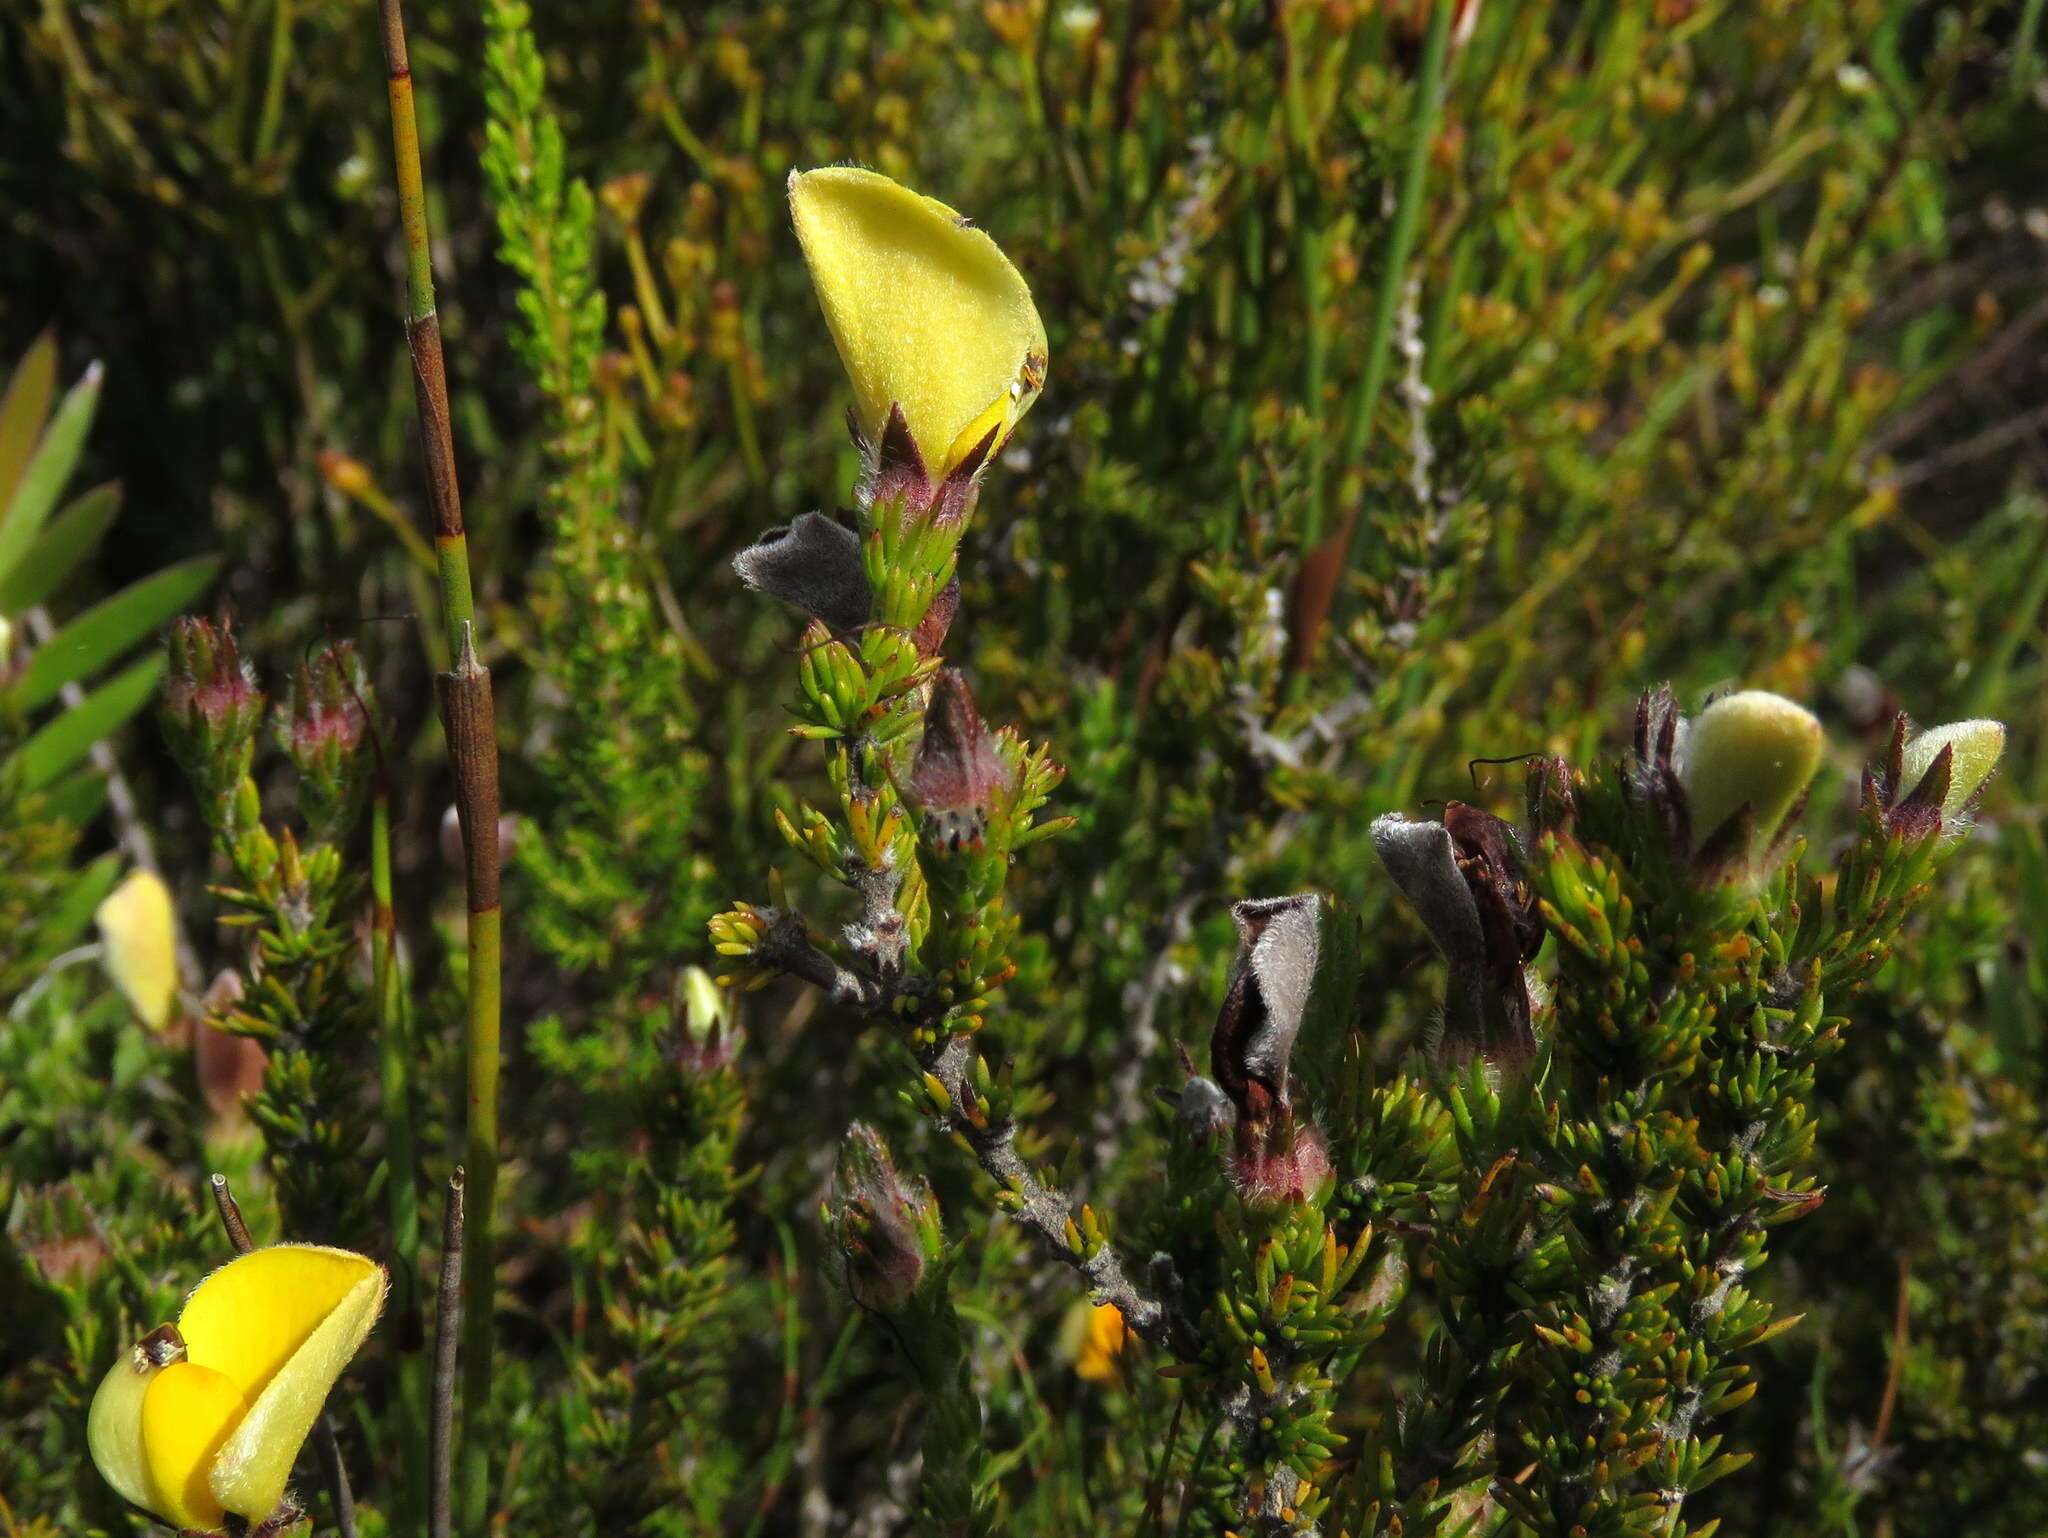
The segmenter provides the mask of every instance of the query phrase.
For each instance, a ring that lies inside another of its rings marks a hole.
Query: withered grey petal
[[[1451,836],[1441,823],[1410,820],[1392,812],[1375,819],[1370,831],[1380,860],[1424,922],[1433,940],[1453,967],[1454,974],[1474,975],[1485,961],[1484,936],[1476,903],[1456,862]]]
[[[1312,893],[1281,898],[1244,901],[1232,908],[1241,939],[1240,966],[1248,968],[1264,1003],[1265,1020],[1243,1047],[1243,1061],[1246,1070],[1272,1084],[1285,1095],[1290,1058],[1309,1001],[1319,959],[1321,899]]]
[[[1176,1106],[1178,1119],[1194,1136],[1204,1138],[1215,1136],[1228,1129],[1236,1119],[1235,1110],[1221,1088],[1213,1080],[1195,1075],[1172,1098]]]
[[[864,567],[858,534],[822,513],[810,511],[785,528],[773,529],[733,559],[733,567],[748,586],[785,602],[824,622],[833,632],[855,631],[871,618],[872,596]]]

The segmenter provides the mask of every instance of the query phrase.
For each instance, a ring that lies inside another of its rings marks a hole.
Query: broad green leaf
[[[120,487],[111,482],[84,494],[53,518],[0,585],[0,616],[18,615],[53,594],[98,544],[120,507]]]
[[[105,804],[108,792],[107,777],[96,769],[88,766],[43,788],[41,817],[75,828],[84,828],[99,815]]]
[[[29,459],[49,409],[56,379],[57,357],[54,335],[45,331],[22,358],[9,381],[4,397],[0,397],[0,510],[7,507]]]
[[[45,725],[29,738],[9,761],[8,768],[20,775],[18,783],[23,791],[39,789],[83,759],[95,743],[112,733],[148,702],[167,664],[162,655],[152,655],[121,673],[114,680],[89,694],[79,705]]]
[[[120,854],[111,852],[90,863],[78,873],[71,886],[59,896],[35,931],[35,959],[47,958],[69,947],[88,924],[95,910],[113,888],[123,871]],[[104,778],[91,776],[103,786]]]
[[[210,584],[220,564],[216,557],[198,557],[170,567],[128,587],[67,623],[36,651],[14,688],[17,706],[25,713],[53,699],[66,684],[81,683],[183,609]]]
[[[4,513],[0,513],[0,580],[4,580],[27,550],[55,506],[75,466],[96,407],[102,379],[101,367],[95,362],[65,396],[26,465]]]

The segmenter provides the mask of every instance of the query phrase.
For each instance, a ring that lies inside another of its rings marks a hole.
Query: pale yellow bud
[[[1696,846],[1710,836],[1746,803],[1753,810],[1758,839],[1769,841],[1813,777],[1822,756],[1823,736],[1819,720],[1795,702],[1768,691],[1748,690],[1713,701],[1687,728],[1678,756]]]
[[[1941,810],[1944,818],[1953,818],[1990,777],[2002,755],[2007,732],[2003,723],[1988,719],[1974,719],[1934,727],[1913,738],[1905,747],[1899,793],[1911,793],[1945,747],[1950,750],[1950,780]]]
[[[162,1029],[169,1021],[178,983],[171,898],[162,880],[152,872],[138,869],[122,881],[97,907],[94,918],[102,938],[102,954],[105,968],[137,1017],[154,1029]]]

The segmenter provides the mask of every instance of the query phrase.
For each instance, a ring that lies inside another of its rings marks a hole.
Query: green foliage
[[[506,1063],[491,1510],[512,1533],[1705,1533],[1795,1538],[2048,1529],[2041,1461],[2048,891],[2039,700],[2048,557],[2038,425],[2041,6],[2018,3],[1061,6],[484,6],[409,7],[471,565],[504,758]],[[446,666],[417,466],[373,11],[357,0],[114,1],[0,19],[0,346],[27,349],[0,421],[0,1421],[0,1527],[138,1534],[83,1459],[80,1416],[103,1366],[225,1254],[204,1216],[204,1175],[230,1174],[261,1233],[362,1248],[394,1268],[391,1310],[331,1406],[367,1536],[423,1528],[435,1194],[461,1134],[465,947],[431,674]],[[781,205],[791,168],[869,164],[974,216],[1029,281],[1051,338],[1046,390],[961,522],[861,486],[842,378]],[[1782,849],[1699,847],[1647,752],[1619,756],[1631,702],[1663,678],[1689,706],[1734,685],[1798,698],[1826,729],[1822,767]],[[93,916],[147,830],[199,970],[236,977],[155,1037],[88,966]],[[905,1319],[848,1290],[844,1218],[820,1219],[835,1151],[859,1121],[929,1190],[936,1248]],[[1899,707],[2008,722],[2006,765],[1967,820],[1906,814],[1884,740]],[[854,537],[873,622],[797,618],[733,580],[732,557],[813,509]],[[176,631],[169,681],[147,638],[207,590],[218,549],[238,645],[293,704],[281,717],[240,666]],[[1374,819],[1471,796],[1431,828],[1436,905],[1376,854]],[[1064,1322],[1106,1296],[1136,1334],[1076,1360]],[[118,727],[162,692],[171,756]],[[1512,815],[1507,855],[1455,837]],[[326,1530],[325,1482],[309,1457],[297,1485]]]

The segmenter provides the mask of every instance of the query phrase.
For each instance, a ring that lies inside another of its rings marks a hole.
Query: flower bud
[[[1683,730],[1675,750],[1674,765],[1684,788],[1694,853],[1735,840],[1741,847],[1732,854],[1746,863],[1762,858],[1797,805],[1801,804],[1820,761],[1824,740],[1819,720],[1795,702],[1767,691],[1746,690],[1717,699]],[[1741,838],[1735,820],[1747,816],[1748,836]]]
[[[255,739],[267,703],[238,652],[230,626],[188,616],[174,622],[167,637],[170,661],[161,714],[169,747],[193,783],[209,826],[230,839],[240,833],[243,814],[239,793],[253,761]]]
[[[343,641],[324,647],[296,670],[286,696],[275,712],[275,736],[300,774],[300,811],[313,840],[331,842],[347,837],[360,811],[373,765],[362,749],[369,732],[370,685],[351,642]]]
[[[2002,757],[2006,736],[2006,726],[1995,720],[1973,719],[1932,728],[1917,735],[1904,745],[1898,785],[1909,794],[1917,790],[1946,754],[1948,762],[1944,789],[1938,799],[1943,820],[1953,821],[1981,790]]]
[[[869,170],[830,167],[791,175],[788,185],[792,216],[824,315],[855,391],[857,433],[879,459],[892,414],[899,414],[915,460],[938,483],[966,464],[978,468],[998,447],[1032,403],[1045,377],[1047,350],[1044,328],[1023,279],[991,238],[949,207]]]
[[[678,979],[674,1007],[676,1030],[675,1062],[687,1075],[704,1076],[721,1071],[731,1064],[739,1039],[734,992],[723,988],[700,966],[687,966]]]
[[[944,668],[935,677],[924,720],[924,731],[906,787],[908,798],[920,813],[920,838],[929,877],[946,886],[953,897],[970,906],[987,900],[1000,883],[1006,851],[989,847],[990,821],[1010,787],[1011,772],[977,711],[961,672]]]
[[[939,1208],[927,1182],[921,1178],[900,1176],[879,1133],[865,1123],[854,1123],[842,1144],[826,1216],[828,1231],[843,1262],[847,1289],[862,1307],[888,1315],[902,1310],[943,1255],[944,1245]]]
[[[172,902],[164,882],[153,871],[135,870],[99,904],[93,917],[102,939],[102,959],[107,972],[138,1018],[153,1029],[162,1030],[170,1020],[178,982]]]

